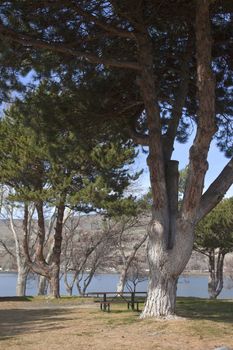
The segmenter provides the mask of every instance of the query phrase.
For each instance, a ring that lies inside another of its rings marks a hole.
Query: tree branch
[[[76,10],[78,14],[89,21],[93,22],[99,27],[105,31],[112,34],[122,38],[132,39],[135,40],[135,36],[133,32],[131,32],[124,30],[120,28],[115,27],[109,24],[102,21],[95,16],[88,12],[84,10],[79,6],[78,5],[73,3],[72,5],[75,10]]]
[[[100,57],[94,55],[87,52],[84,52],[69,48],[71,47],[64,43],[59,43],[53,42],[55,43],[48,42],[41,39],[36,39],[27,34],[22,33],[18,33],[13,30],[6,27],[2,24],[0,24],[0,36],[7,38],[12,41],[20,44],[27,47],[32,47],[40,49],[44,49],[55,52],[60,53],[71,56],[86,60],[88,62],[95,64],[102,64],[108,66],[119,68],[137,70],[137,71],[141,69],[138,63],[134,62],[120,61],[112,59],[107,59]]]
[[[198,222],[199,221],[206,215],[221,201],[228,189],[229,189],[233,182],[233,157],[224,168],[217,178],[215,180],[209,187],[203,195],[202,195],[196,221]]]
[[[2,245],[2,246],[7,253],[8,254],[15,259],[16,257],[7,246],[5,242],[4,241],[0,239],[0,245]]]
[[[130,136],[135,143],[139,145],[145,146],[149,146],[149,136],[147,135],[142,134],[138,132],[132,127],[129,130]]]
[[[197,0],[196,21],[196,46],[197,68],[197,78],[198,98],[199,106],[197,114],[198,122],[196,136],[193,145],[190,149],[190,159],[188,169],[188,174],[185,188],[185,192],[181,210],[181,217],[191,222],[195,221],[195,217],[197,212],[204,185],[204,179],[208,166],[207,158],[210,144],[213,136],[216,130],[215,123],[215,80],[213,75],[211,66],[212,62],[211,45],[212,41],[210,29],[210,23],[209,2],[205,0]]]
[[[175,101],[173,106],[171,118],[168,124],[168,128],[166,133],[164,136],[164,141],[165,156],[167,161],[171,159],[171,157],[173,150],[174,141],[177,133],[177,129],[179,125],[179,122],[182,116],[182,113],[186,98],[188,89],[189,79],[189,62],[191,54],[191,47],[190,42],[189,44],[190,39],[188,39],[187,50],[181,69],[181,76],[180,83],[179,87],[175,96]]]

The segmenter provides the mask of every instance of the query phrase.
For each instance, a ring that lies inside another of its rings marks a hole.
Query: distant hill
[[[15,260],[8,254],[1,243],[5,244],[10,251],[14,252],[14,247],[15,245],[13,235],[10,229],[10,224],[8,220],[0,220],[0,268],[4,270],[14,270],[17,268],[15,264]],[[102,226],[102,217],[99,215],[84,215],[76,219],[79,220],[79,229],[92,232],[100,230]],[[187,266],[186,270],[192,270],[203,271],[207,269],[207,265],[206,260],[204,256],[195,252],[194,252]],[[145,230],[145,224],[143,227],[139,227],[132,229],[132,234],[130,234],[129,247],[134,244],[137,240],[139,236],[144,234]],[[140,251],[139,255],[140,254],[139,258],[146,264],[146,243]],[[18,231],[22,238],[23,233],[22,230],[22,220],[15,220],[15,224]],[[109,270],[111,267],[109,265]]]

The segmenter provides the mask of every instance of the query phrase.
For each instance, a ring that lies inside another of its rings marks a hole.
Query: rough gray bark
[[[176,289],[178,278],[184,269],[191,255],[192,251],[194,236],[194,227],[189,224],[177,221],[177,232],[172,249],[168,249],[155,234],[158,230],[158,228],[153,226],[158,224],[152,222],[149,233],[148,250],[149,272],[149,276],[148,295],[145,307],[141,315],[141,318],[152,317],[163,317],[168,318],[172,317],[175,313]]]

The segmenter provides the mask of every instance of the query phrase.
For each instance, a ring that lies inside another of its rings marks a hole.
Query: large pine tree
[[[23,71],[28,67],[33,68],[39,78],[44,75],[62,83],[68,90],[79,84],[92,87],[100,84],[98,91],[102,98],[85,120],[87,124],[95,127],[88,130],[94,135],[96,126],[104,122],[105,126],[118,124],[136,144],[142,145],[148,149],[147,163],[149,168],[153,201],[153,213],[150,227],[148,253],[150,272],[148,298],[142,317],[172,316],[175,311],[176,287],[178,277],[183,270],[190,256],[193,244],[195,224],[211,210],[221,199],[233,181],[232,159],[203,195],[203,187],[205,175],[208,168],[207,157],[211,141],[216,137],[219,147],[232,157],[232,27],[233,4],[231,0],[208,0],[140,1],[136,4],[133,0],[121,1],[116,0],[86,1],[79,0],[43,2],[25,1],[2,1],[0,9],[1,13],[0,35],[5,45],[10,48],[5,57],[1,57],[1,63],[7,66],[12,49],[15,55],[12,65],[18,68],[18,61]],[[178,209],[178,162],[171,160],[175,139],[182,142],[186,141],[194,122],[196,135],[190,151],[189,167],[182,204]],[[87,105],[91,108],[93,95],[88,98]]]

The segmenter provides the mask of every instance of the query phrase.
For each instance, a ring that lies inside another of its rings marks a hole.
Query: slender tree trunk
[[[123,266],[120,273],[120,276],[117,287],[117,293],[123,293],[127,278],[127,275],[129,268],[133,261],[139,249],[143,244],[146,240],[148,236],[148,233],[146,233],[138,243],[134,245],[134,246],[130,255],[127,258],[124,254],[122,250],[122,252]]]
[[[59,298],[60,296],[60,262],[61,250],[62,238],[63,220],[65,208],[64,203],[61,203],[58,207],[57,214],[56,227],[55,225],[54,243],[53,252],[51,265],[50,268],[50,293],[52,297]]]
[[[28,243],[28,210],[25,206],[24,225],[24,250],[28,265],[34,272],[46,277],[50,282],[50,295],[56,298],[60,297],[60,292],[59,288],[60,282],[59,278],[60,276],[60,262],[61,248],[62,238],[63,220],[65,207],[63,202],[60,203],[57,208],[57,217],[55,229],[54,240],[54,244],[52,253],[51,262],[48,263],[45,259],[44,254],[45,232],[45,226],[43,208],[43,201],[36,202],[36,208],[38,216],[38,238],[36,250],[35,255],[35,261],[32,261],[29,254]]]
[[[15,243],[15,250],[17,266],[18,272],[16,290],[16,295],[19,296],[25,296],[26,294],[26,289],[27,277],[29,272],[29,268],[27,264],[26,260],[23,255],[23,253],[19,239],[19,235],[16,229],[15,228],[13,214],[13,210],[9,210],[10,220],[10,224],[11,230],[13,234]]]
[[[123,266],[121,270],[119,280],[117,286],[117,293],[123,293],[125,284],[126,282],[127,268],[127,266]]]
[[[43,207],[43,201],[39,201],[35,203],[38,219],[38,241],[37,243],[35,256],[38,263],[40,265],[41,265],[43,268],[46,264],[43,252],[46,233],[45,228],[45,223]]]
[[[68,280],[68,272],[69,271],[65,270],[64,275],[64,282],[66,290],[69,296],[72,296],[73,292],[73,290],[74,284],[77,278],[78,273],[76,272],[74,272],[70,283]]]
[[[27,279],[29,271],[27,264],[21,262],[21,263],[18,267],[18,274],[17,278],[16,295],[18,296],[25,296],[26,294],[26,289]]]
[[[215,249],[211,249],[213,250],[209,253],[209,275],[208,288],[209,298],[212,299],[216,299],[221,292],[223,288],[223,269],[225,254],[220,250],[216,253]]]
[[[48,287],[50,283],[48,278],[44,276],[41,275],[39,278],[38,289],[38,295],[47,295],[48,293]],[[53,252],[53,240],[50,244],[49,250],[46,257],[46,262],[49,266],[51,263]]]
[[[73,295],[73,286],[70,286],[66,285],[66,290],[68,295],[71,296]]]

